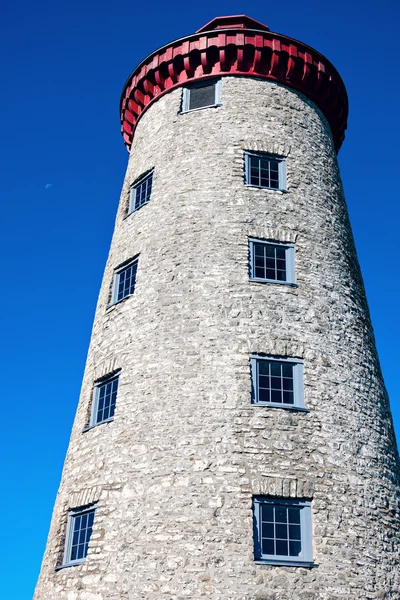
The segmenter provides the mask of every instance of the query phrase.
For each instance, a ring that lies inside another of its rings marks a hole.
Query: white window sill
[[[183,110],[178,113],[182,115],[186,114],[203,110],[211,108],[217,108],[223,105],[220,103],[216,103],[218,104],[214,104],[202,107],[191,109]]]
[[[130,298],[135,294],[133,293],[126,296],[120,300],[118,300],[107,305],[105,310],[107,311],[105,312],[111,311],[111,309],[112,309],[121,303]]]
[[[250,277],[249,280],[250,282],[268,284],[272,284],[285,285],[293,288],[297,288],[299,287],[297,283],[292,282],[275,280],[267,279],[256,278]]]
[[[147,205],[150,201],[150,198],[140,206],[129,211],[123,218],[123,220],[124,220],[128,219],[131,215],[137,212],[142,208]]]
[[[263,190],[267,190],[277,192],[281,192],[279,193],[286,194],[290,192],[286,189],[282,188],[272,188],[265,186],[259,186],[254,184],[250,184],[245,182],[245,187],[258,189]]]
[[[61,570],[65,568],[73,567],[74,566],[78,566],[84,564],[85,560],[86,559],[82,559],[82,560],[72,562],[63,564],[56,567],[55,568],[54,570],[57,571]]]
[[[251,406],[255,407],[262,406],[276,409],[280,409],[299,412],[310,413],[310,410],[305,408],[301,406],[291,405],[280,404],[276,403],[260,402],[252,402]]]
[[[86,427],[82,430],[82,433],[84,433],[103,424],[112,422],[114,421],[114,417],[111,417],[111,418],[104,420],[94,424],[90,425]]]
[[[319,566],[317,564],[310,561],[292,561],[281,559],[255,559],[255,564],[263,565],[282,566],[298,567],[311,568],[315,568]]]

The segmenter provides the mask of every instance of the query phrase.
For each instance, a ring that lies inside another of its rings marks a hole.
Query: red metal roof
[[[348,107],[347,93],[341,77],[331,63],[317,51],[297,40],[269,31],[268,27],[244,15],[217,17],[193,34],[170,43],[150,55],[134,70],[124,87],[121,99],[121,116],[122,132],[126,146],[130,149],[137,122],[148,107],[161,96],[173,89],[193,81],[230,75],[262,78],[286,85],[303,93],[321,109],[330,124],[336,149],[340,149],[347,125]]]

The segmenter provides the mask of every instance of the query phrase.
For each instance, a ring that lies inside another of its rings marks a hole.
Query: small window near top
[[[95,507],[91,507],[71,510],[69,514],[63,565],[71,565],[83,563],[88,553],[88,547],[92,532],[95,512]]]
[[[92,426],[100,424],[112,419],[114,415],[119,381],[119,374],[118,374],[101,381],[95,384],[93,396]]]
[[[138,265],[138,258],[135,258],[130,262],[120,267],[115,270],[114,277],[112,299],[112,304],[116,303],[133,294],[135,289],[137,269]]]
[[[153,171],[143,176],[132,185],[130,189],[130,193],[129,214],[139,209],[150,200],[151,193],[152,189],[153,179]]]
[[[269,189],[282,190],[286,190],[286,178],[285,159],[276,156],[260,153],[253,153],[245,152],[245,183],[246,185]]]
[[[250,261],[250,279],[261,282],[271,282],[289,284],[295,285],[294,260],[294,245],[289,243],[268,242],[251,238],[249,239]]]
[[[256,404],[282,408],[304,408],[303,389],[302,361],[297,359],[281,358],[273,358],[254,356],[251,359],[252,403]]]
[[[312,566],[311,515],[311,507],[310,502],[305,500],[277,499],[265,497],[254,497],[253,502],[254,528],[254,552],[256,561],[274,564],[293,566]]]
[[[186,112],[203,108],[211,107],[220,105],[220,80],[217,81],[206,81],[201,83],[197,83],[184,88],[183,91],[182,112]]]

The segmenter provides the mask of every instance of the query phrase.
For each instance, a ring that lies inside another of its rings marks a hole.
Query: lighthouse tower
[[[34,600],[263,600],[400,599],[399,538],[399,458],[336,157],[344,137],[348,107],[345,86],[332,64],[315,50],[244,15],[216,18],[193,34],[166,45],[146,58],[132,73],[123,90],[121,105],[122,134],[130,156],[96,312],[81,394]]]

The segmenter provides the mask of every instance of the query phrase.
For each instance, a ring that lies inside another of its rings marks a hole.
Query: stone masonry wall
[[[274,83],[247,78],[223,77],[220,106],[180,115],[181,88],[162,97],[143,115],[137,127],[98,304],[78,409],[54,512],[35,600],[176,600],[208,598],[215,600],[266,600],[399,599],[399,464],[387,396],[384,388],[329,127],[317,108],[301,95]],[[258,494],[312,499],[313,559],[318,568],[286,567],[254,564],[253,552],[252,496]],[[250,359],[252,353],[303,358],[306,414],[250,404]],[[296,287],[248,281],[248,237],[295,242]],[[99,504],[85,564],[54,571],[62,559],[68,509],[95,502]],[[244,150],[268,151],[286,156],[288,193],[244,186]],[[121,368],[115,420],[86,431],[94,381]],[[114,268],[138,254],[139,262],[135,294],[107,309]],[[129,185],[151,167],[155,172],[151,202],[127,217]]]

